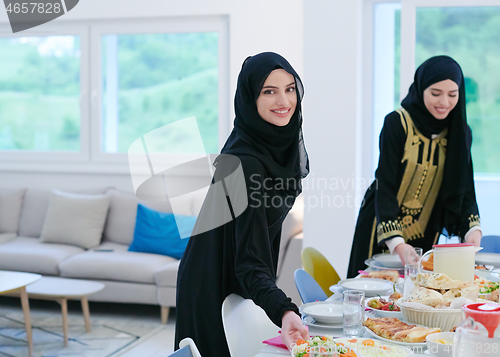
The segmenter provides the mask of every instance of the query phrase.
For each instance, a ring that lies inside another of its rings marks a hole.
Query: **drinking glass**
[[[343,329],[345,337],[362,337],[363,332],[364,312],[365,309],[364,304],[365,293],[363,291],[353,290],[350,290],[343,292]]]
[[[404,256],[405,264],[412,265],[418,265],[420,261],[421,257],[422,259],[423,250],[422,248],[414,247],[412,248],[406,248],[405,251]]]
[[[423,253],[423,248],[413,247],[405,250],[404,256],[405,262],[404,271],[405,281],[409,276],[415,284],[417,276],[420,271],[419,267],[421,258]]]

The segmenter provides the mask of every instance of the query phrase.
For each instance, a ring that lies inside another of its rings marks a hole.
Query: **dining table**
[[[331,336],[334,338],[340,338],[344,336],[343,328],[324,328],[311,325],[307,325],[310,335],[326,335]],[[291,356],[291,352],[282,348],[274,346],[268,345],[263,345],[262,349],[254,357],[266,357]],[[330,291],[334,292],[326,301],[339,301],[343,299],[343,291],[348,290],[343,287],[337,284],[330,286]],[[389,289],[386,293],[389,295],[393,292]],[[306,324],[306,316],[303,317],[304,324]],[[372,338],[372,336],[367,336],[366,332],[364,337],[368,337]],[[417,355],[411,355],[414,356],[419,356]]]

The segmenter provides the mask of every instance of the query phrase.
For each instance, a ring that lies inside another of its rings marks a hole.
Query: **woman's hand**
[[[480,247],[481,240],[482,238],[482,234],[481,230],[475,230],[475,231],[471,233],[467,236],[466,243],[472,243],[476,246],[474,247]]]
[[[395,250],[399,256],[403,266],[406,264],[405,259],[405,250],[408,249],[414,250],[413,246],[410,245],[406,243],[402,243],[398,245],[397,245],[395,249]],[[415,262],[414,262],[416,265],[417,258],[418,258],[416,254],[415,255]]]
[[[284,344],[290,349],[291,344],[296,342],[299,339],[309,340],[309,335],[308,331],[302,323],[301,319],[295,312],[291,311],[286,311],[283,316],[282,321],[281,338]]]

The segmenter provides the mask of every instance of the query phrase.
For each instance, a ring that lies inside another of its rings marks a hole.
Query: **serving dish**
[[[395,254],[380,253],[373,256],[373,259],[378,262],[383,266],[385,267],[396,268],[400,269],[404,268],[400,258],[399,255]]]
[[[343,323],[331,323],[333,324],[325,323],[321,323],[316,321],[312,316],[308,315],[304,315],[303,319],[302,317],[303,324],[308,326],[325,329],[339,330],[343,329]]]
[[[345,279],[338,282],[338,285],[348,290],[357,290],[364,291],[366,297],[371,297],[379,295],[386,295],[386,293],[393,290],[394,283],[389,281],[380,279],[364,278],[352,278],[350,279]],[[330,287],[331,292],[333,287]]]
[[[299,313],[311,316],[316,322],[323,324],[343,324],[343,302],[339,301],[323,301],[321,302],[313,302],[304,304],[299,307]]]
[[[389,267],[384,266],[382,263],[372,258],[365,260],[365,265],[366,265],[374,270],[396,270],[402,274],[404,273],[404,267],[395,268]]]
[[[393,344],[403,346],[410,348],[411,348],[414,352],[416,347],[418,351],[423,351],[426,347],[427,346],[425,342],[421,343],[410,343],[398,341],[390,340],[383,337],[379,336],[374,332],[365,326],[365,331],[371,336],[385,342],[389,344]]]
[[[495,267],[496,268],[500,268],[500,254],[494,253],[476,253],[475,258],[475,260],[476,264],[491,265]]]

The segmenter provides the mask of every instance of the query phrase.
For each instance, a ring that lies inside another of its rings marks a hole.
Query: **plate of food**
[[[360,290],[365,292],[365,296],[370,297],[380,295],[385,295],[388,291],[392,291],[394,287],[394,283],[386,280],[378,279],[350,278],[352,279],[345,279],[338,282],[338,285],[348,290]]]
[[[362,278],[366,278],[379,279],[386,280],[390,281],[394,283],[398,283],[404,281],[401,278],[399,271],[395,270],[384,270],[380,271],[372,271],[368,272],[364,271],[359,271],[360,275],[359,277]]]
[[[403,316],[401,310],[395,302],[403,295],[399,293],[394,293],[389,296],[381,296],[375,297],[371,299],[366,299],[365,304],[367,309],[371,309],[376,317],[395,317],[401,319]]]
[[[389,318],[369,318],[364,321],[365,329],[368,334],[383,341],[394,344],[413,348],[417,347],[422,349],[426,347],[426,337],[433,333],[441,332],[441,329],[437,328],[428,328],[422,325],[408,324],[397,318],[391,317]]]
[[[337,338],[333,340],[338,344],[342,344],[346,347],[354,350],[364,357],[405,357],[409,354],[413,354],[413,352],[410,348],[403,346],[393,344],[385,343],[381,343],[379,339],[363,338],[347,338]]]
[[[380,253],[373,256],[373,259],[380,263],[381,264],[386,267],[393,268],[400,268],[400,269],[404,268],[400,258],[399,255],[395,254]]]
[[[500,254],[494,253],[476,253],[475,258],[476,263],[478,264],[487,265],[491,265],[495,267],[496,268],[500,268]]]
[[[300,306],[299,310],[301,314],[312,316],[313,319],[319,323],[326,324],[338,324],[343,322],[343,302],[339,301],[324,301],[320,302],[313,302],[304,304]]]
[[[315,335],[317,336],[312,336],[307,340],[299,339],[292,345],[291,356],[294,357],[314,356],[329,357],[361,357],[361,355],[340,343],[336,343],[331,336],[327,336]]]
[[[310,326],[312,327],[328,329],[334,329],[338,330],[339,329],[343,329],[343,323],[331,323],[333,324],[321,323],[317,322],[312,316],[308,315],[304,315],[302,319],[304,325]]]

